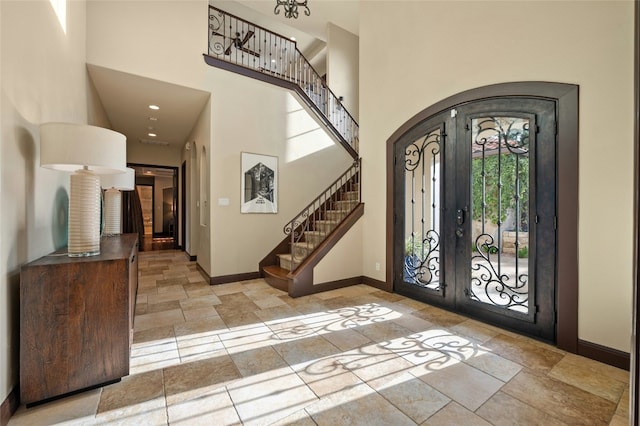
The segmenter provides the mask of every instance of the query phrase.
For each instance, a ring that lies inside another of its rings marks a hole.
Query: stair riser
[[[293,268],[292,261],[288,259],[283,258],[279,258],[279,266],[284,269],[291,271]],[[297,253],[296,252],[295,261],[295,265],[296,267],[300,265],[308,255],[309,254],[302,251]]]
[[[334,204],[334,208],[337,210],[345,210],[349,211],[353,209],[357,204],[357,201],[349,200],[347,201],[335,201]]]
[[[278,256],[279,265],[280,267],[289,271],[291,271],[291,260],[283,257]]]
[[[315,233],[314,233],[309,232],[305,233],[305,240],[310,242],[312,245],[316,246],[321,243],[324,239],[326,235]]]
[[[278,255],[278,263],[281,268],[291,271],[295,267],[299,266],[309,254],[313,251],[315,246],[310,241],[308,245],[306,241],[301,243],[295,243],[294,247],[293,256],[293,261],[292,258],[291,253],[283,254]]]
[[[346,192],[342,194],[342,200],[345,201],[358,201],[359,197],[358,196],[358,192],[350,191],[352,192]]]
[[[316,221],[315,226],[317,228],[315,229],[324,233],[328,233],[332,231],[337,225],[336,223],[329,223]]]
[[[282,291],[288,292],[289,290],[289,280],[283,280],[273,277],[267,276],[264,278],[267,283],[273,287]]]
[[[348,212],[333,210],[329,210],[325,212],[326,219],[328,220],[335,221],[339,221],[343,219],[348,213]]]
[[[305,243],[296,243],[292,249],[292,253],[294,256],[297,263],[299,263],[302,259],[306,257],[313,251],[315,246],[309,241],[307,245],[306,241]]]

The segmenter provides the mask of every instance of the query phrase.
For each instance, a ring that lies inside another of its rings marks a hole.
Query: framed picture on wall
[[[277,213],[278,191],[278,158],[274,156],[242,152],[241,157],[241,213]]]

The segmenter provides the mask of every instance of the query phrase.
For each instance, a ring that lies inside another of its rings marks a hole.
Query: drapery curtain
[[[122,191],[122,201],[123,233],[137,233],[139,237],[139,250],[144,251],[144,228],[143,217],[140,199],[137,190],[131,191]]]

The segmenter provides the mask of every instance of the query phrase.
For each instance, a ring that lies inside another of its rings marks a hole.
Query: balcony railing
[[[358,124],[344,107],[340,100],[327,86],[325,82],[298,49],[295,41],[230,14],[209,5],[209,56],[292,83],[298,86],[316,108],[316,112],[322,115],[326,123],[333,127],[333,132],[343,139],[357,154],[358,151]]]

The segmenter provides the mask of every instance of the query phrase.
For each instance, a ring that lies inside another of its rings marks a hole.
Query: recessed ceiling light
[[[159,110],[160,108],[159,106],[152,104],[147,107],[150,109],[155,110]]]
[[[271,59],[271,63],[276,63],[276,59]]]
[[[149,131],[148,136],[152,137],[156,137],[157,135],[157,134],[150,132]]]
[[[150,116],[148,119],[150,121],[156,121],[158,120],[157,117]]]

